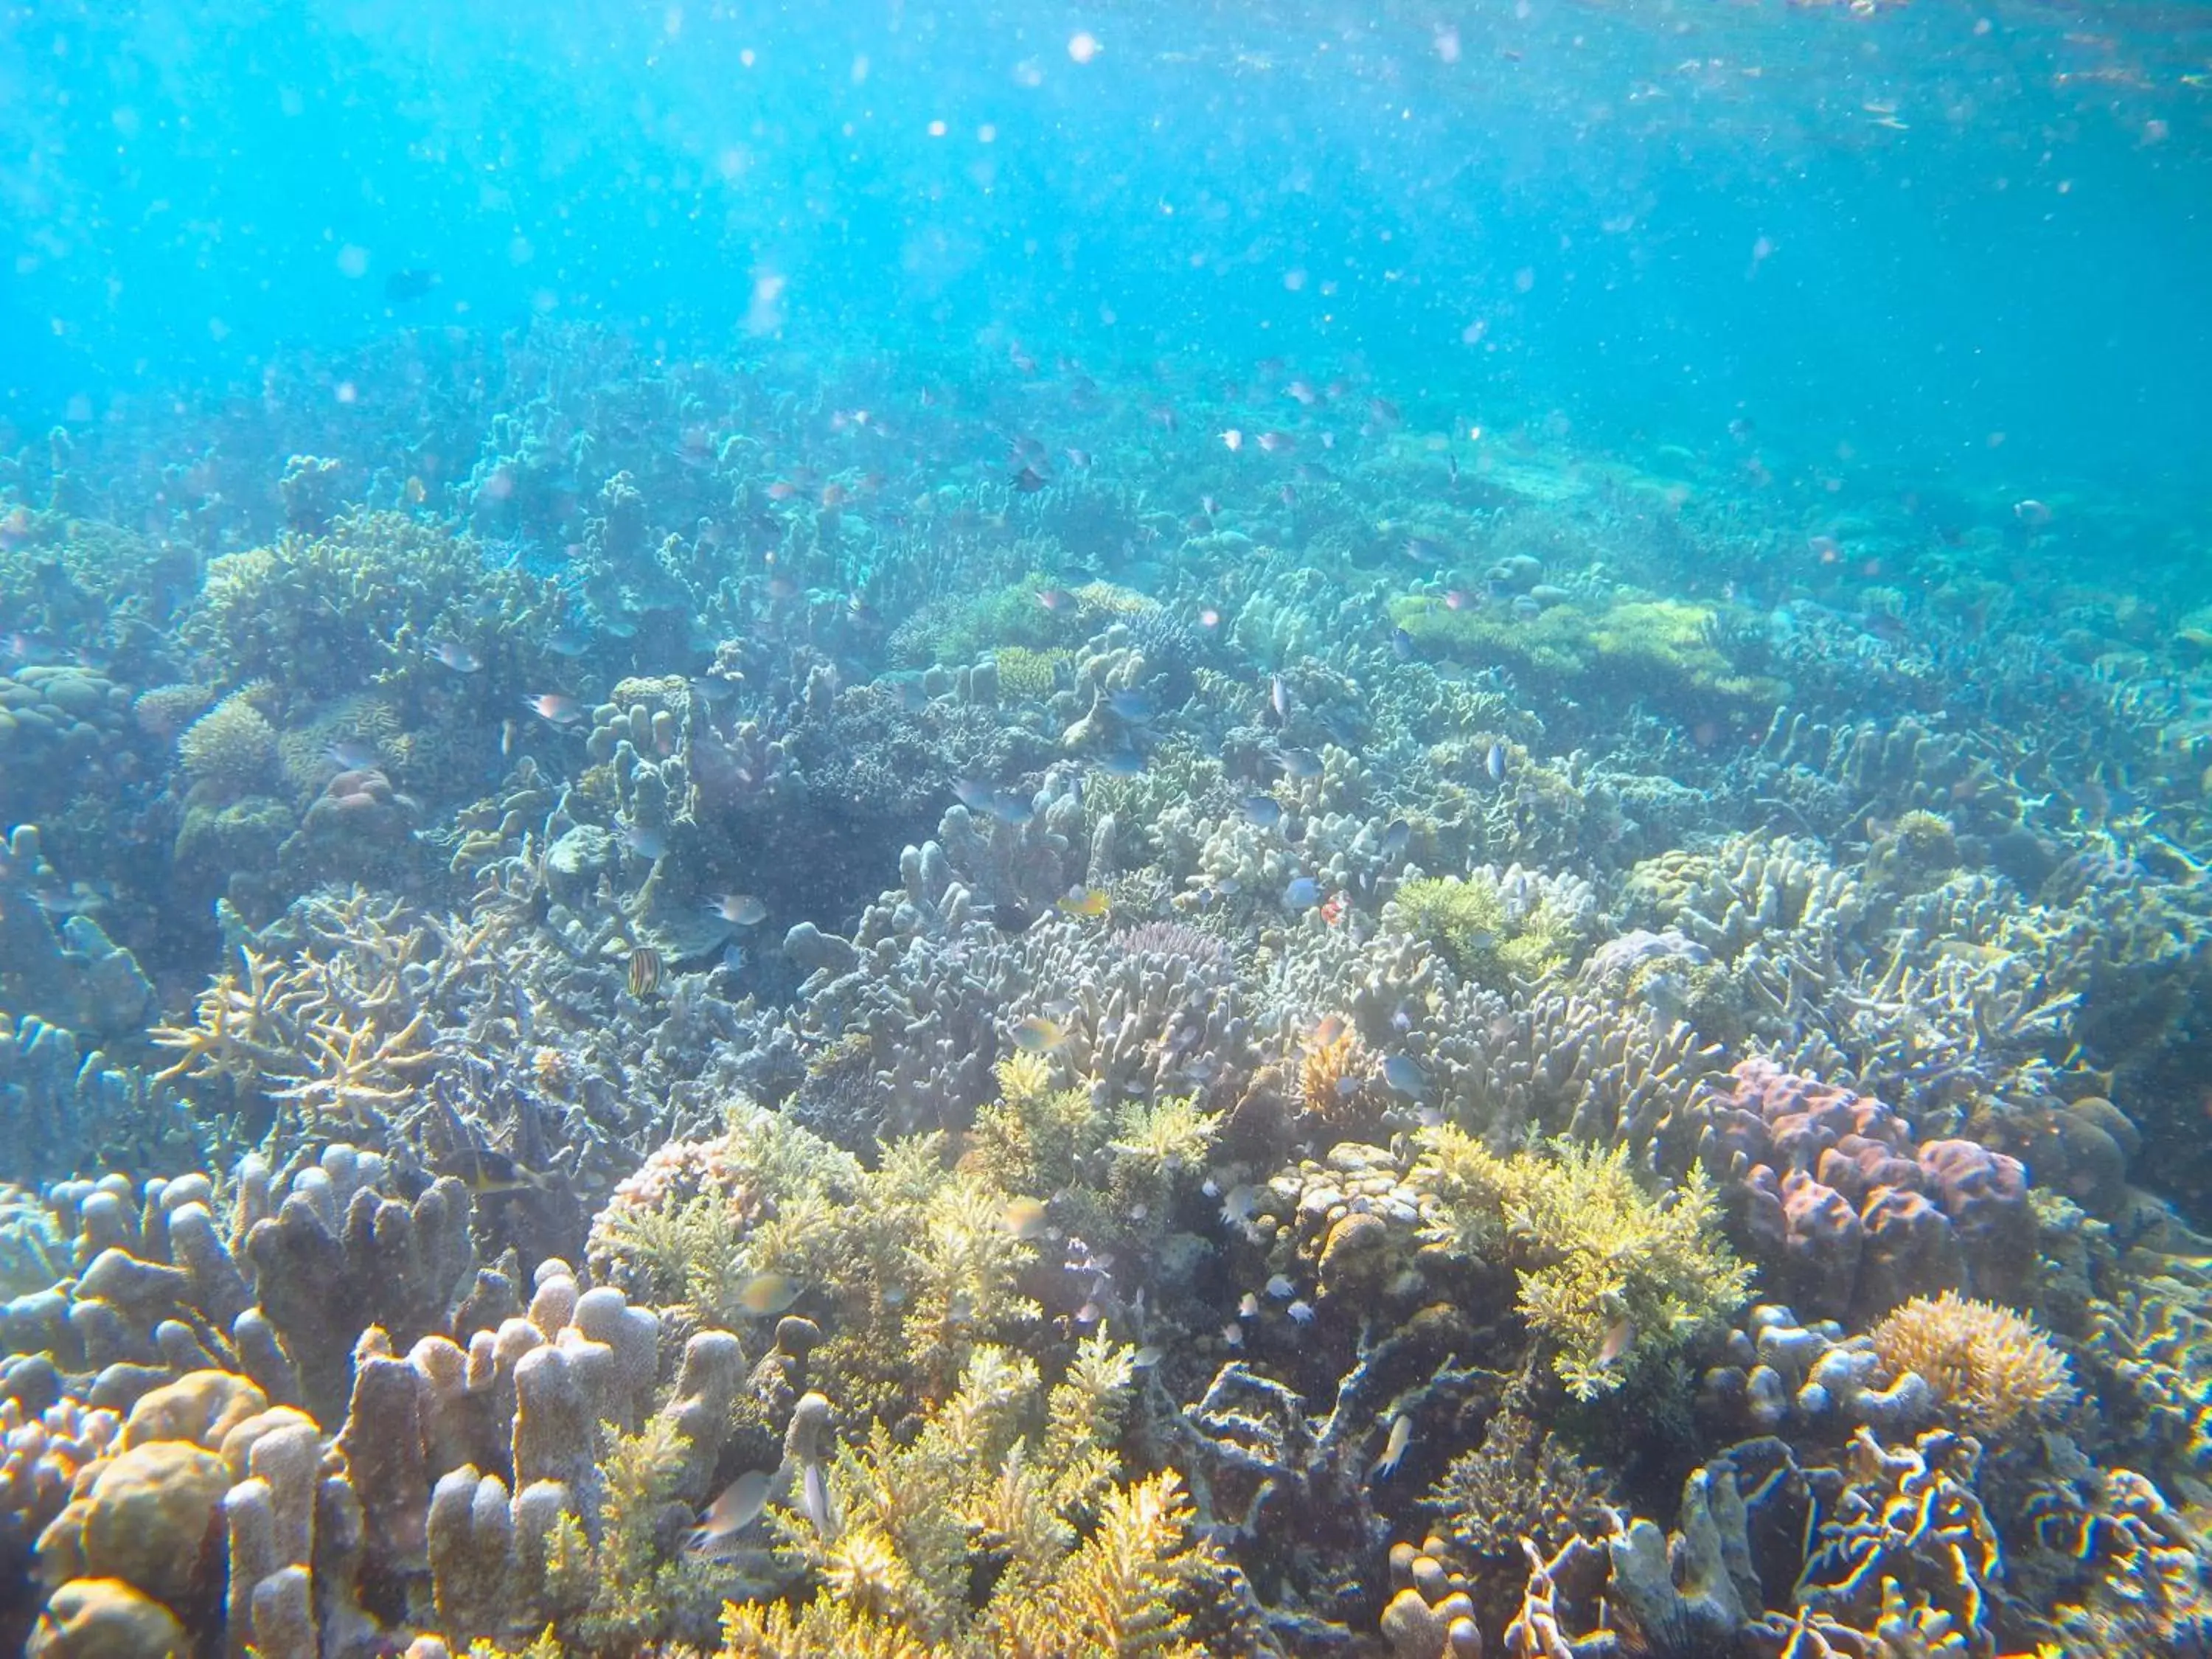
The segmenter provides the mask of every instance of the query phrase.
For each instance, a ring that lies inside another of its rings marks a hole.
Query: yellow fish
[[[1018,1196],[1008,1200],[1003,1213],[1007,1229],[1016,1239],[1024,1241],[1034,1240],[1043,1232],[1046,1221],[1047,1205],[1036,1198]]]
[[[1025,1053],[1038,1054],[1055,1051],[1066,1043],[1068,1035],[1065,1029],[1053,1020],[1039,1016],[1033,1016],[1017,1023],[1012,1029],[1013,1040],[1017,1047]]]
[[[1108,896],[1103,890],[1085,887],[1074,890],[1057,901],[1058,909],[1069,915],[1094,918],[1106,915],[1111,908]]]
[[[780,1273],[768,1272],[755,1276],[739,1291],[736,1299],[740,1310],[755,1316],[767,1316],[782,1313],[795,1303],[799,1293],[798,1285],[786,1275]]]
[[[628,967],[628,982],[629,992],[634,999],[641,1001],[659,985],[662,971],[662,960],[658,951],[651,947],[639,946],[631,952]]]

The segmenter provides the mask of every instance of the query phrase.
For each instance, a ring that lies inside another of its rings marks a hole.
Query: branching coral
[[[1607,1151],[1564,1142],[1549,1152],[1500,1158],[1455,1127],[1442,1126],[1422,1132],[1423,1155],[1413,1178],[1430,1196],[1428,1224],[1431,1237],[1472,1256],[1510,1261],[1520,1275],[1520,1305],[1533,1331],[1553,1352],[1553,1367],[1577,1398],[1590,1399],[1620,1388],[1634,1359],[1677,1347],[1698,1326],[1735,1310],[1749,1291],[1750,1275],[1717,1234],[1718,1211],[1711,1183],[1698,1173],[1661,1200],[1646,1195],[1630,1170],[1625,1147]]]
[[[2012,1310],[1946,1291],[1936,1298],[1916,1297],[1893,1310],[1870,1333],[1873,1344],[1890,1378],[1911,1370],[1927,1381],[1950,1420],[1963,1429],[1986,1435],[2001,1435],[2021,1421],[2062,1411],[2076,1397],[2067,1359],[2045,1334]]]
[[[1210,1553],[1190,1539],[1190,1504],[1171,1471],[1121,1487],[1109,1443],[1133,1374],[1133,1352],[1097,1337],[1079,1347],[1064,1379],[1046,1395],[1034,1362],[987,1346],[970,1353],[957,1389],[904,1444],[879,1424],[862,1443],[842,1449],[827,1469],[824,1499],[813,1514],[775,1513],[787,1545],[819,1579],[820,1589],[802,1607],[732,1605],[725,1613],[725,1659],[740,1656],[1048,1653],[1069,1656],[1195,1656],[1186,1599],[1214,1569]],[[980,1602],[974,1587],[983,1571],[994,1579]]]
[[[1480,870],[1468,878],[1423,878],[1406,882],[1396,890],[1390,918],[1400,929],[1433,945],[1463,979],[1491,986],[1540,979],[1565,963],[1574,944],[1573,921],[1545,898],[1523,909],[1510,906],[1496,875]]]

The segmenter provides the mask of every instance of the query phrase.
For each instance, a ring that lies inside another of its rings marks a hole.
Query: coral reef
[[[142,416],[143,469],[107,467],[93,432],[1,455],[0,774],[10,815],[0,883],[0,1643],[52,1655],[1232,1654],[1797,1658],[2201,1651],[2212,1628],[2212,1246],[2202,1119],[2212,831],[2202,598],[2028,574],[1988,526],[1933,537],[1922,507],[1833,506],[1854,556],[1800,569],[1804,496],[1662,479],[1536,427],[1445,456],[1364,380],[1178,391],[1200,434],[1013,348],[944,400],[889,361],[651,361],[592,328],[543,324],[482,359],[423,337],[393,365],[359,362],[360,420],[276,363],[258,433],[179,448]]]

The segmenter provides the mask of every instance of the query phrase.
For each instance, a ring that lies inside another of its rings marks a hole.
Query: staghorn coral
[[[2077,1395],[2065,1358],[2043,1333],[2011,1310],[1947,1291],[1936,1298],[1914,1297],[1893,1311],[1870,1332],[1871,1343],[1890,1379],[1911,1372],[1926,1380],[1944,1414],[1954,1425],[1980,1434],[2001,1436],[2022,1421],[2063,1411]]]

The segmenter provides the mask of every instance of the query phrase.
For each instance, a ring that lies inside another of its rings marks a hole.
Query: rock
[[[186,1606],[208,1588],[208,1568],[219,1556],[222,1501],[232,1483],[222,1458],[184,1442],[163,1441],[141,1445],[119,1454],[95,1477],[83,1516],[80,1540],[87,1577],[119,1579],[171,1606]]]
[[[184,1627],[167,1608],[123,1582],[107,1578],[83,1578],[68,1582],[52,1597],[26,1647],[29,1659],[182,1659],[192,1650]]]

